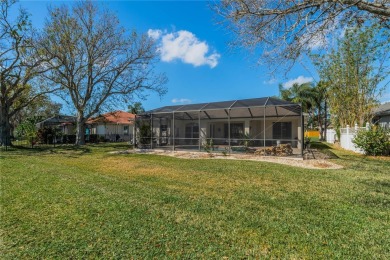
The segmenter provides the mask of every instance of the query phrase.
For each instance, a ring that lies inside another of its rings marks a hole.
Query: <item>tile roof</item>
[[[86,123],[89,124],[101,123],[124,124],[133,124],[133,120],[135,119],[135,115],[131,113],[122,111],[118,110],[120,111],[109,112],[102,115],[96,116],[98,117],[88,119]]]

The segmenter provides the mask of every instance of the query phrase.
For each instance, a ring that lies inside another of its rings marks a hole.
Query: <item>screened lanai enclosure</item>
[[[301,155],[303,151],[303,136],[304,120],[301,105],[271,97],[218,102],[161,107],[136,116],[136,145],[141,148],[180,150],[187,149],[197,150],[235,152],[251,152],[262,151],[266,155],[270,151],[279,147],[286,147],[290,148],[288,155]]]

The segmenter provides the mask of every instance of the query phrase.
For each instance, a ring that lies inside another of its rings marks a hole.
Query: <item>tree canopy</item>
[[[40,99],[45,95],[55,91],[55,87],[50,89],[37,80],[37,76],[46,69],[42,65],[42,60],[36,58],[33,53],[33,49],[31,45],[31,39],[34,31],[30,23],[28,13],[21,8],[16,19],[12,19],[10,13],[16,2],[15,0],[2,0],[0,3],[0,101],[1,105],[0,116],[0,135],[1,143],[9,146],[12,126],[10,120],[23,110],[30,104]]]
[[[128,106],[128,111],[133,114],[139,114],[145,112],[145,110],[141,102],[136,102]]]
[[[40,58],[47,61],[44,66],[48,68],[48,73],[43,74],[43,79],[53,85],[61,88],[62,97],[73,105],[77,113],[77,123],[76,144],[84,144],[84,125],[87,119],[98,113],[103,107],[112,104],[124,104],[136,97],[144,97],[146,90],[155,91],[160,94],[164,94],[165,90],[164,85],[166,81],[165,75],[156,75],[153,67],[157,59],[158,54],[153,41],[146,35],[139,35],[134,31],[130,32],[121,26],[116,15],[105,8],[99,8],[98,4],[92,1],[80,1],[69,7],[65,5],[49,9],[49,17],[41,34],[35,45]]]
[[[318,0],[310,1],[298,0],[224,0],[214,5],[217,12],[222,16],[227,27],[237,35],[236,44],[254,49],[258,47],[261,54],[260,61],[269,64],[273,69],[285,64],[292,66],[304,53],[308,53],[312,50],[326,46],[330,38],[336,36],[345,25],[368,25],[377,24],[385,28],[390,29],[390,1],[386,0],[361,1],[349,0],[336,1],[332,0]]]
[[[382,41],[383,38],[377,37],[379,28],[375,26],[367,28],[352,27],[346,30],[343,38],[338,41],[338,46],[329,53],[324,55],[314,56],[314,59],[319,71],[321,78],[326,83],[332,122],[335,127],[345,127],[356,123],[362,126],[367,122],[371,122],[373,109],[377,104],[382,89],[389,84],[388,77],[390,74],[390,68],[388,62],[390,54],[390,47],[388,41]]]

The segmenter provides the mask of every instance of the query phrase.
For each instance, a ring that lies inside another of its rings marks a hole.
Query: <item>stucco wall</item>
[[[273,128],[272,126],[274,122],[292,122],[292,139],[297,140],[299,136],[298,132],[301,124],[300,117],[290,117],[288,118],[267,118],[266,123],[265,138],[269,140],[273,138]],[[211,137],[210,132],[210,125],[214,125],[215,130],[213,138],[216,139],[221,138],[222,140],[225,136],[225,124],[227,124],[227,120],[223,119],[217,120],[201,120],[200,131],[200,137],[206,137],[204,131],[207,135],[207,138]],[[263,120],[261,119],[252,120],[248,119],[234,119],[229,122],[234,123],[242,123],[244,127],[244,131],[249,129],[249,134],[251,138],[263,140],[264,136],[264,127]],[[193,123],[198,124],[198,120],[175,120],[175,138],[185,138],[185,128],[187,124]],[[154,137],[159,137],[160,131],[160,125],[159,121],[153,121],[153,127]],[[172,120],[168,120],[162,124],[166,124],[168,128],[168,133],[172,126]]]
[[[378,123],[383,127],[388,128],[390,128],[390,115],[385,115],[387,116],[382,116],[379,121]]]

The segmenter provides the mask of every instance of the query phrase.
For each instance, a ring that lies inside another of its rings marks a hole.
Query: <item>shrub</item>
[[[99,141],[99,136],[96,134],[91,134],[88,136],[88,140],[85,141],[88,141],[90,143],[98,143]]]
[[[214,149],[213,139],[208,139],[210,140],[206,140],[206,142],[203,146],[203,148],[206,152],[210,153],[212,149],[213,151]]]
[[[40,129],[39,129],[37,133],[37,136],[39,143],[48,144],[53,144],[54,140],[58,140],[61,138],[62,134],[62,133],[59,128],[53,127],[44,127]]]
[[[35,126],[36,122],[35,118],[28,118],[20,124],[19,124],[15,130],[16,134],[18,138],[23,138],[27,139],[30,144],[37,135],[37,131]]]
[[[62,140],[64,144],[74,144],[76,140],[76,135],[63,135],[63,136]]]
[[[145,122],[141,122],[138,127],[139,131],[138,142],[142,145],[150,144],[150,139],[152,135],[149,124]]]
[[[373,126],[368,130],[360,130],[356,135],[353,142],[357,147],[363,150],[366,155],[375,155],[373,156],[382,155],[389,155],[390,147],[390,131],[382,127],[378,126]]]

